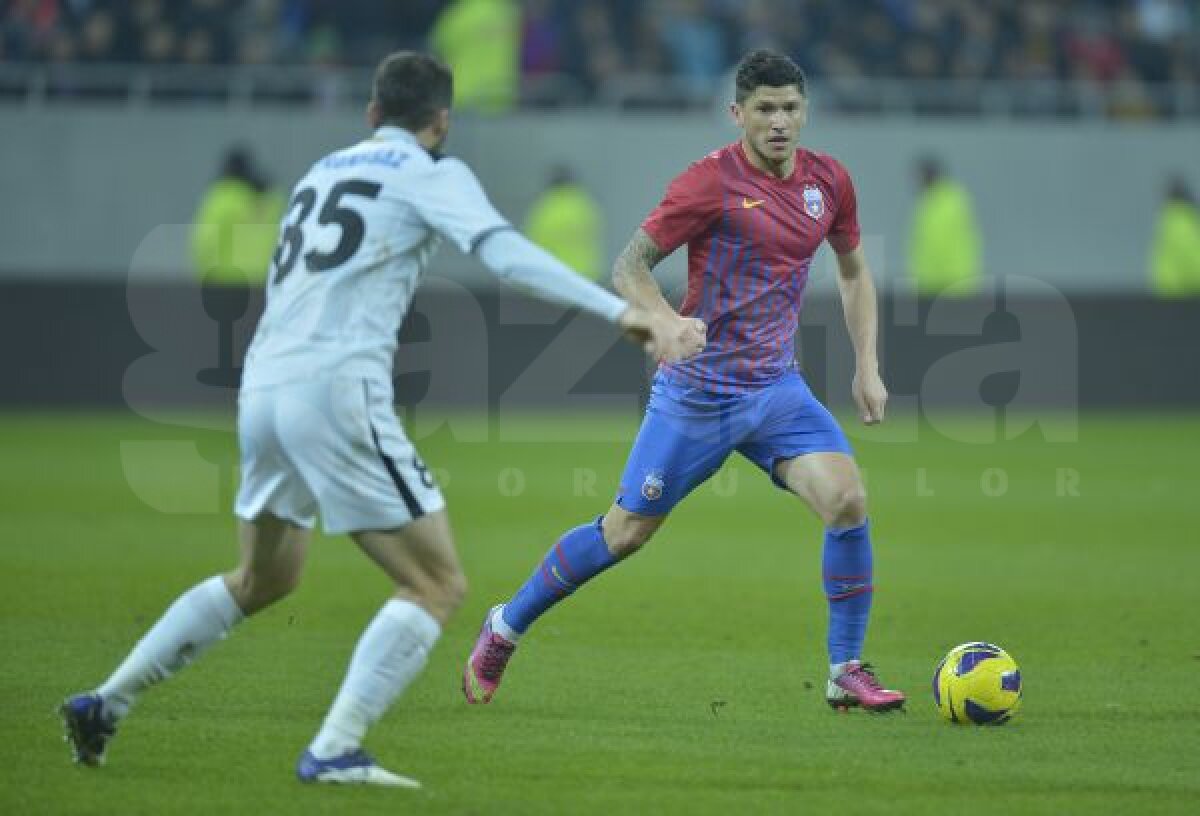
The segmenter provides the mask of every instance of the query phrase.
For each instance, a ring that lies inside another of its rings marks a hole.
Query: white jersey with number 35
[[[370,139],[321,158],[296,185],[282,223],[278,245],[269,271],[266,308],[246,358],[242,388],[253,388],[336,374],[389,381],[400,327],[429,258],[445,235],[464,252],[470,252],[487,235],[510,228],[506,220],[493,208],[472,171],[455,158],[433,159],[407,130],[384,126]]]

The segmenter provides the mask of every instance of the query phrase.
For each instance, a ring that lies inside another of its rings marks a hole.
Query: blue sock
[[[868,522],[864,521],[860,526],[846,529],[827,529],[824,540],[823,561],[824,587],[829,607],[828,648],[831,664],[836,664],[861,657],[873,594],[873,578],[872,555]]]
[[[523,633],[533,622],[558,601],[571,594],[581,585],[615,563],[617,559],[610,553],[603,536],[600,517],[593,522],[575,528],[569,531],[550,549],[537,569],[504,607],[502,614],[504,621],[518,633]]]

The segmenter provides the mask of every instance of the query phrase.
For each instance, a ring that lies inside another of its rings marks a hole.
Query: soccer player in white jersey
[[[524,238],[493,208],[468,166],[437,153],[448,131],[452,78],[448,68],[430,56],[402,51],[385,58],[376,71],[367,116],[373,137],[319,159],[294,188],[270,271],[266,309],[247,356],[238,416],[242,479],[236,502],[242,561],[233,571],[203,581],[178,598],[101,686],[66,699],[61,710],[76,761],[98,766],[121,718],[126,716],[139,693],[183,668],[245,618],[286,596],[297,584],[316,515],[328,533],[347,533],[395,584],[395,591],[363,632],[336,700],[295,770],[304,782],[348,782],[413,787],[419,783],[381,768],[360,746],[368,729],[421,670],[443,627],[464,596],[466,581],[457,557],[441,493],[393,414],[391,370],[397,333],[425,266],[443,236],[480,259],[492,272],[549,299],[585,310],[618,324],[627,335],[663,361],[678,360],[700,351],[704,343],[703,322],[639,310],[577,275]]]

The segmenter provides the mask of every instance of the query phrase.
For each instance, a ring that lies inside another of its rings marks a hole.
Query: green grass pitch
[[[867,651],[886,682],[910,692],[907,715],[834,714],[823,703],[825,610],[819,579],[820,528],[803,507],[740,461],[686,501],[646,550],[550,613],[524,642],[493,705],[468,708],[459,693],[460,669],[484,609],[517,586],[559,533],[606,508],[638,420],[633,413],[610,419],[522,418],[488,423],[461,417],[418,440],[426,460],[441,472],[472,592],[418,681],[369,736],[368,747],[388,766],[423,780],[423,792],[304,787],[292,779],[293,763],[323,716],[358,634],[389,591],[386,582],[345,539],[316,539],[304,583],[295,595],[248,623],[179,677],[143,697],[98,771],[71,765],[54,710],[64,694],[98,683],[179,591],[233,563],[233,441],[227,418],[166,416],[159,423],[125,416],[0,416],[0,722],[0,813],[435,813],[440,814],[1197,813],[1200,803],[1200,419],[1176,416],[1085,416],[1075,442],[1045,442],[1039,429],[993,443],[996,421],[966,418],[918,427],[900,417],[853,440],[868,477],[875,534],[877,592]],[[931,670],[947,648],[973,638],[999,642],[1019,660],[1025,680],[1025,707],[1013,725],[989,729],[955,727],[937,719],[930,696]]]

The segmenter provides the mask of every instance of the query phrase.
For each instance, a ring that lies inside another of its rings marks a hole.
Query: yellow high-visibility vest
[[[434,49],[450,65],[454,75],[454,103],[457,108],[493,114],[510,110],[517,101],[519,89],[520,9],[512,0],[458,0],[445,9],[436,21],[430,36]]]
[[[268,191],[263,194],[245,181],[223,177],[213,184],[206,193],[199,207],[192,226],[191,243],[194,273],[205,283],[228,284],[259,284],[265,281],[278,236],[284,203],[280,194]]]
[[[602,274],[603,236],[603,221],[599,208],[586,191],[578,185],[566,184],[551,187],[535,203],[527,218],[526,231],[528,237],[571,268],[592,280],[598,280]]]
[[[969,195],[964,187],[952,181],[942,180],[933,183],[922,193],[915,208],[908,246],[909,274],[921,295],[968,294],[978,290],[981,277],[981,243]]]
[[[1173,200],[1164,206],[1159,216],[1151,249],[1151,282],[1154,293],[1162,297],[1191,297],[1200,296],[1200,211],[1185,201]]]

